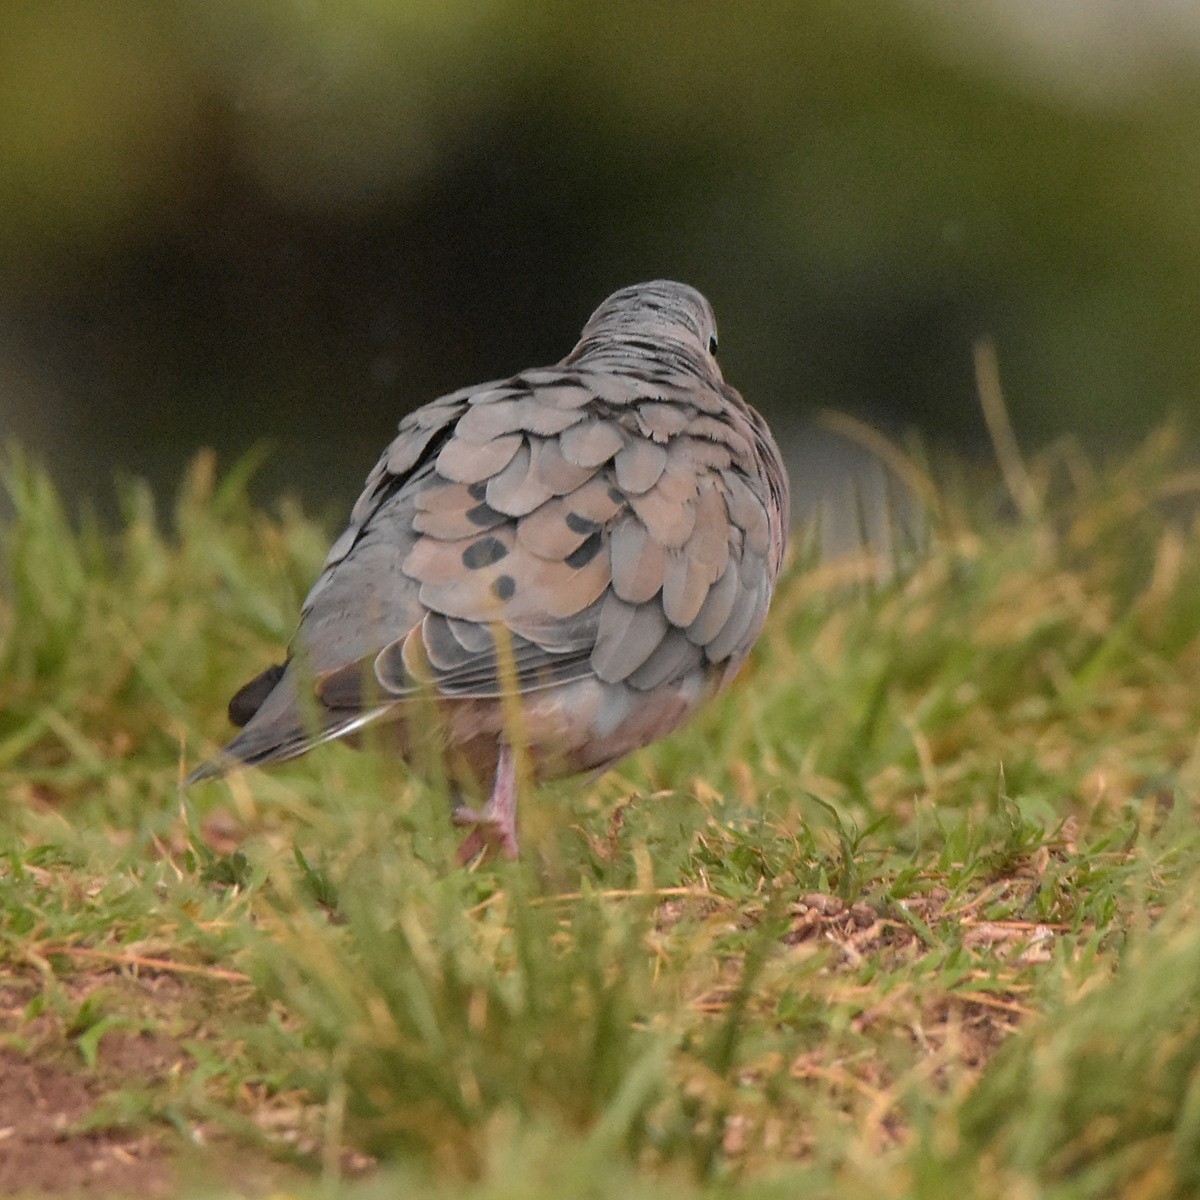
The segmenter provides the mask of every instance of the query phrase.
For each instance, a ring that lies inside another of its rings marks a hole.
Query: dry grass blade
[[[914,494],[928,511],[937,513],[941,496],[936,484],[914,459],[893,441],[869,424],[848,414],[832,410],[823,410],[820,415],[821,425],[866,448],[892,471],[896,477]]]
[[[977,389],[983,413],[998,463],[1008,490],[1019,512],[1026,518],[1034,518],[1042,510],[1042,500],[1024,464],[1008,413],[1000,380],[998,357],[994,340],[981,339],[975,343],[973,351]]]
[[[251,977],[241,972],[224,968],[180,962],[165,958],[124,953],[81,946],[52,944],[41,947],[42,956],[50,957],[57,955],[156,972],[162,972],[179,975],[190,975],[223,982],[251,983]]]

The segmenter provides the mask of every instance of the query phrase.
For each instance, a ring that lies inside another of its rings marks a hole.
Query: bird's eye
[[[714,332],[710,334],[708,345],[708,351],[712,356],[716,357],[718,348],[718,341],[716,333]]]

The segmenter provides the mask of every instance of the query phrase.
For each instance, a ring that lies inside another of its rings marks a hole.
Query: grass
[[[0,1147],[64,1160],[47,1187],[65,1192],[107,1177],[115,1191],[231,1195],[695,1198],[705,1196],[1013,1197],[1193,1196],[1200,1181],[1200,826],[1200,532],[1194,500],[1200,477],[1180,467],[1176,439],[1164,431],[1123,460],[1096,468],[1066,445],[1021,469],[1018,505],[991,476],[947,467],[935,487],[917,459],[897,459],[926,497],[921,546],[823,564],[811,546],[795,552],[761,644],[736,687],[682,732],[594,783],[549,785],[524,801],[525,861],[459,871],[444,796],[380,755],[329,746],[296,763],[177,793],[181,773],[224,736],[223,703],[233,688],[278,655],[332,532],[289,503],[263,513],[247,501],[248,462],[219,478],[210,457],[199,457],[167,516],[138,483],[123,483],[120,529],[70,517],[46,474],[13,449],[0,470],[10,501],[0,578],[0,1069],[31,1072],[42,1097],[64,1096],[52,1137],[38,1132],[0,1086]]]

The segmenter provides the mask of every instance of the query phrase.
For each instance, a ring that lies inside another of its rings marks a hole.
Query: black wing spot
[[[499,539],[493,536],[480,538],[465,548],[461,556],[463,565],[470,570],[474,570],[489,566],[503,559],[509,552],[509,548]]]
[[[577,548],[565,558],[565,563],[573,569],[582,568],[592,561],[601,548],[603,540],[601,533],[598,531],[593,533]]]
[[[482,481],[469,485],[468,492],[472,499],[482,503],[486,498],[487,481]]]
[[[486,503],[479,503],[467,511],[466,515],[468,520],[473,524],[482,528],[489,528],[506,519],[505,515],[499,512]]]
[[[579,534],[589,534],[601,528],[598,523],[575,512],[569,512],[565,519],[566,526],[573,532]]]
[[[516,593],[516,581],[511,575],[500,575],[492,585],[493,595],[500,601],[507,601]]]

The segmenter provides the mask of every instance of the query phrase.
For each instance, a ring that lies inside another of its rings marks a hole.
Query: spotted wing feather
[[[217,762],[196,774],[216,774],[228,761],[260,762],[297,755],[315,743],[355,730],[425,688],[456,700],[493,700],[509,691],[534,692],[590,678],[603,688],[600,725],[631,709],[622,695],[649,693],[693,676],[725,677],[742,661],[761,625],[782,554],[788,484],[766,426],[708,364],[670,348],[637,369],[586,328],[580,344],[563,363],[443,397],[407,416],[374,470],[307,599],[289,663],[247,684],[232,706],[247,725]]]

